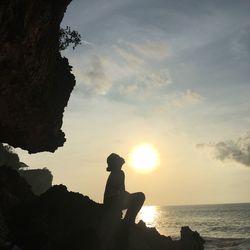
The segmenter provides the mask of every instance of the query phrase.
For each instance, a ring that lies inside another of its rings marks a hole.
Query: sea
[[[170,236],[174,239],[180,238],[180,230],[182,226],[189,226],[193,231],[197,231],[206,241],[205,245],[205,249],[238,250],[250,250],[250,203],[242,203],[240,204],[227,204],[205,205],[172,206],[143,206],[137,217],[137,221],[142,220],[150,227],[155,227],[162,235]]]

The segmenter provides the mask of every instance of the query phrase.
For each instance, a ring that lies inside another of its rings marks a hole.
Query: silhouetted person
[[[106,170],[111,172],[108,178],[106,185],[104,196],[104,205],[109,209],[113,209],[121,213],[122,209],[127,209],[127,211],[124,219],[127,223],[131,224],[135,224],[135,219],[143,204],[145,200],[145,197],[144,193],[140,192],[129,194],[125,189],[125,177],[124,173],[121,169],[125,161],[122,157],[114,153],[113,153],[108,156],[107,161],[108,166]]]

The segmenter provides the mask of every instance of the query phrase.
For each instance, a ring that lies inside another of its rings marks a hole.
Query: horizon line
[[[210,206],[215,205],[229,205],[244,204],[250,204],[250,201],[246,201],[248,202],[235,202],[219,203],[206,203],[208,204],[204,203],[190,204],[174,204],[158,205],[151,205],[149,204],[143,205],[144,207],[147,206],[165,207],[176,206],[207,206],[212,205]]]

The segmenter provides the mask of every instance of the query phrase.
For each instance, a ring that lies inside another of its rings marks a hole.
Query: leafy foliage
[[[75,47],[81,44],[81,36],[77,31],[73,30],[68,26],[65,27],[67,28],[62,28],[60,29],[59,40],[59,49],[60,51],[64,50],[71,44],[73,44],[73,49],[77,48]]]

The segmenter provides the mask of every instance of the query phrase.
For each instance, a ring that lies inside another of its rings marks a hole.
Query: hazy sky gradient
[[[237,0],[207,1],[131,0],[85,1],[75,0],[69,6],[62,25],[78,30],[85,42],[74,50],[68,49],[64,53],[69,60],[76,78],[76,85],[65,112],[63,128],[67,138],[65,145],[54,153],[42,153],[30,156],[26,152],[18,150],[22,160],[34,168],[47,166],[54,174],[54,183],[65,183],[70,190],[78,191],[89,196],[97,201],[101,202],[107,175],[105,171],[107,154],[116,152],[127,158],[132,147],[141,142],[152,143],[159,151],[161,163],[157,171],[147,175],[138,174],[125,164],[127,191],[145,191],[148,204],[156,205],[175,204],[189,204],[239,202],[250,202],[250,169],[247,163],[250,158],[249,126],[250,122],[250,68],[250,2]],[[242,161],[238,159],[243,155]]]

